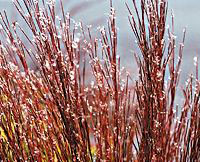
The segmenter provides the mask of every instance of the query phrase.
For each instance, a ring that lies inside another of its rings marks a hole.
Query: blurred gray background
[[[182,32],[184,27],[187,27],[186,43],[185,44],[184,57],[182,69],[182,75],[186,78],[193,69],[193,57],[200,53],[200,19],[199,21],[200,13],[200,0],[168,0],[169,4],[169,12],[168,16],[170,19],[170,14],[172,9],[175,16],[175,29],[177,37],[177,41],[181,41]],[[85,24],[94,24],[95,28],[96,26],[106,24],[106,20],[109,10],[109,0],[63,0],[65,5],[65,10],[71,12],[73,18],[78,21],[81,20]],[[119,30],[119,48],[120,54],[123,58],[123,62],[126,66],[128,68],[134,69],[135,67],[133,64],[133,55],[131,54],[131,50],[137,51],[137,48],[134,42],[134,37],[127,19],[128,15],[127,10],[125,6],[125,2],[130,3],[131,5],[131,0],[114,0],[114,6],[116,10],[117,14],[117,19]],[[18,18],[11,0],[0,0],[0,12],[4,9],[8,12],[10,19],[14,20]],[[141,0],[137,0],[138,2]]]

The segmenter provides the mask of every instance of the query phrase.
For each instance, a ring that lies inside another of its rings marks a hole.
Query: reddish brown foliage
[[[183,102],[176,106],[176,98],[179,94],[178,86],[185,36],[185,30],[182,42],[179,46],[179,51],[177,56],[175,49],[174,20],[172,16],[172,29],[166,29],[167,5],[166,0],[140,0],[140,8],[134,0],[132,6],[126,5],[130,15],[129,20],[133,33],[136,38],[141,54],[134,54],[139,70],[139,78],[133,84],[129,73],[120,66],[121,60],[118,49],[118,34],[116,24],[115,11],[111,2],[109,19],[107,28],[100,28],[100,38],[93,38],[90,28],[86,28],[80,23],[72,22],[69,14],[65,13],[61,2],[62,19],[56,16],[54,4],[29,0],[21,2],[15,0],[14,5],[29,28],[28,32],[16,22],[9,22],[6,13],[1,13],[0,30],[0,111],[1,115],[0,126],[0,157],[5,161],[107,161],[200,161],[200,140],[199,100],[200,90],[198,76],[198,59],[195,58],[196,64],[196,75],[189,78],[183,92]],[[31,70],[28,62],[30,58],[37,70]],[[169,72],[170,79],[165,78]],[[26,37],[25,43],[21,37]]]

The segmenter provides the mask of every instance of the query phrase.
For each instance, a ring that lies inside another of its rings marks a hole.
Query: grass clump
[[[185,31],[177,53],[175,49],[176,43],[174,31],[174,20],[172,16],[172,29],[166,29],[166,23],[168,4],[165,0],[141,0],[139,5],[133,0],[131,5],[126,4],[129,15],[129,22],[141,53],[134,55],[139,69],[139,77],[133,82],[129,73],[120,65],[121,59],[118,49],[118,33],[116,23],[115,11],[111,0],[109,18],[107,27],[103,27],[99,29],[100,38],[93,37],[90,28],[80,23],[73,22],[69,14],[64,11],[62,1],[60,1],[60,8],[62,12],[62,19],[55,15],[55,2],[48,3],[31,0],[21,2],[15,0],[14,4],[19,13],[28,26],[28,31],[17,22],[9,22],[6,12],[0,14],[0,99],[0,156],[3,161],[107,161],[200,161],[199,139],[200,131],[199,108],[199,98],[200,92],[198,74],[198,59],[195,57],[196,74],[188,79],[186,86],[182,89],[184,102],[177,106],[175,100],[178,94],[178,85],[185,38]],[[31,60],[35,70],[31,70],[29,62]],[[166,79],[168,72],[171,79]]]

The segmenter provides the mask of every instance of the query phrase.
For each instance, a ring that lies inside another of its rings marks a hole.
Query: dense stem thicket
[[[21,17],[26,23],[28,27],[28,31],[17,22],[9,22],[6,12],[0,13],[0,136],[0,156],[3,161],[107,161],[192,161],[200,161],[200,120],[199,104],[200,86],[198,78],[198,58],[195,59],[196,74],[187,80],[185,88],[182,88],[183,96],[183,102],[178,106],[175,101],[177,94],[178,86],[185,36],[185,30],[183,34],[183,40],[179,45],[179,50],[176,54],[176,38],[174,34],[174,19],[172,14],[172,29],[166,28],[166,23],[168,4],[166,0],[140,0],[140,6],[133,0],[131,5],[126,5],[129,12],[129,21],[141,53],[134,55],[139,69],[139,77],[133,84],[129,73],[120,65],[121,59],[118,49],[118,33],[116,23],[115,11],[111,0],[108,26],[99,28],[100,38],[94,38],[91,33],[91,28],[85,26],[72,20],[69,13],[65,13],[62,1],[60,1],[61,18],[56,15],[54,1],[23,0],[22,2],[15,0],[14,4]],[[29,63],[30,59],[37,70],[31,70]],[[169,73],[170,78],[166,79]]]

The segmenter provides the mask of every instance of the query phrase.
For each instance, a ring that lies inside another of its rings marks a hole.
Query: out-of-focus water
[[[182,31],[184,27],[187,27],[187,35],[186,39],[184,56],[183,67],[183,75],[187,75],[190,71],[193,65],[193,57],[199,53],[200,53],[200,19],[199,21],[200,13],[200,0],[168,0],[169,4],[169,18],[172,9],[175,16],[175,29],[177,37],[177,40],[181,40]],[[85,24],[95,23],[96,24],[102,24],[107,21],[101,21],[100,22],[99,18],[106,18],[108,14],[109,10],[109,0],[101,0],[92,6],[90,1],[95,1],[93,0],[65,0],[65,7],[67,11],[77,11],[75,6],[79,5],[79,9],[80,13],[73,15],[77,21],[81,20]],[[132,0],[114,0],[114,6],[116,10],[117,14],[117,19],[119,30],[119,34],[120,52],[121,56],[123,56],[127,66],[132,66],[132,60],[129,58],[133,56],[130,53],[130,49],[134,50],[135,48],[134,38],[129,25],[127,17],[128,17],[128,13],[125,6],[125,2],[130,3],[130,5]],[[15,20],[16,16],[16,13],[12,4],[12,0],[0,0],[0,11],[6,9],[10,18]],[[87,4],[83,6],[83,2],[87,2]],[[95,22],[95,20],[99,20],[99,21]]]

